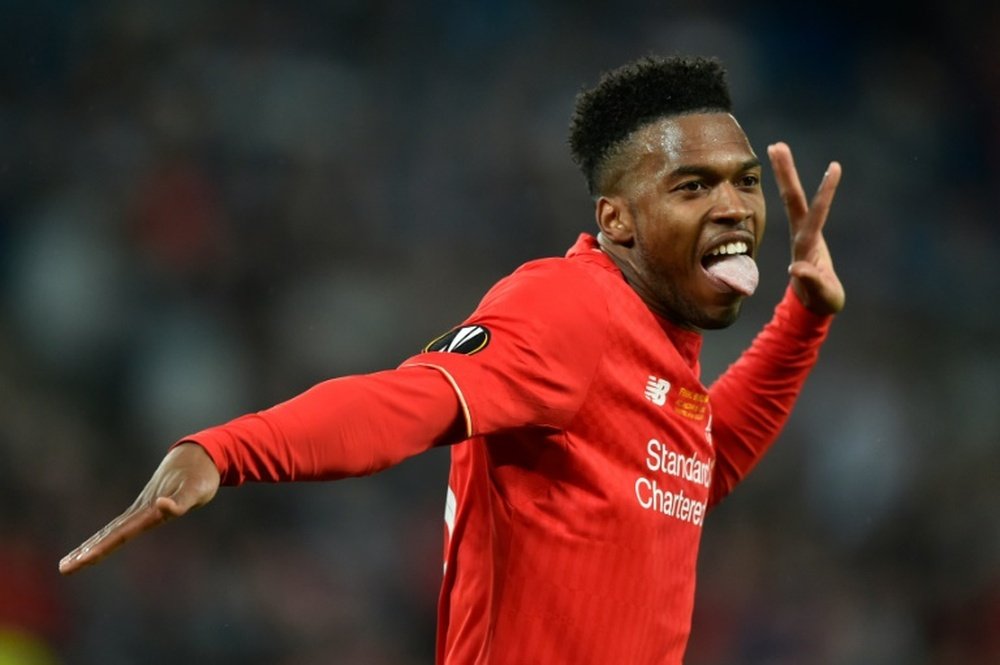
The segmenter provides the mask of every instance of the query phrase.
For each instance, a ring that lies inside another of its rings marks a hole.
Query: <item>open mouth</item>
[[[747,243],[743,241],[735,241],[723,244],[713,248],[702,258],[702,264],[707,268],[712,264],[724,259],[729,256],[744,255],[749,255],[749,247]]]
[[[711,280],[721,289],[733,291],[745,296],[753,295],[759,281],[759,273],[755,262],[750,255],[750,245],[744,241],[737,240],[720,244],[709,250],[702,258],[701,263]]]

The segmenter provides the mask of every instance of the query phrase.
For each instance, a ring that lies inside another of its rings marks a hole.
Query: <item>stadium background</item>
[[[57,559],[130,503],[171,441],[188,432],[270,404],[329,376],[391,367],[464,316],[493,281],[526,259],[560,253],[593,221],[583,182],[568,157],[564,136],[574,94],[603,70],[650,51],[719,54],[730,68],[737,113],[759,152],[776,139],[790,142],[809,190],[833,157],[846,167],[828,234],[850,300],[800,406],[778,446],[746,484],[707,521],[690,664],[980,664],[1000,662],[1000,379],[997,188],[1000,177],[1000,6],[918,2],[883,16],[866,3],[603,2],[114,2],[5,0],[0,7],[0,656],[4,663],[177,663],[409,665],[431,661],[447,454],[438,450],[374,478],[332,484],[224,489],[213,505],[136,543],[103,566],[67,580],[56,576]],[[708,380],[738,354],[781,293],[787,250],[781,207],[770,179],[771,231],[763,253],[763,286],[737,327],[708,336],[704,364]]]

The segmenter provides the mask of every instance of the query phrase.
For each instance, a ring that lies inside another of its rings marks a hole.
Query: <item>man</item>
[[[790,221],[792,252],[789,288],[770,322],[746,352],[707,391],[699,381],[700,330],[729,326],[758,282],[755,257],[766,225],[760,163],[732,114],[724,70],[715,60],[695,58],[644,59],[609,73],[578,99],[569,141],[595,201],[598,236],[582,235],[566,257],[529,262],[490,290],[471,317],[395,370],[328,381],[276,407],[191,436],[170,451],[132,507],[60,562],[64,574],[94,563],[137,534],[210,501],[220,485],[255,480],[329,479],[369,474],[436,445],[454,444],[446,508],[445,568],[439,608],[438,663],[680,664],[690,629],[697,553],[704,516],[752,469],[782,428],[844,295],[821,232],[842,171],[832,162],[811,205],[806,200],[787,145],[778,143],[768,151]]]

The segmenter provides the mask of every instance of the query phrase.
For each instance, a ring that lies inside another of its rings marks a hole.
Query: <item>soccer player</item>
[[[59,563],[65,574],[96,562],[136,535],[210,501],[221,484],[339,478],[373,473],[437,445],[453,446],[445,515],[446,531],[436,661],[452,665],[537,663],[663,665],[681,663],[690,629],[699,541],[705,517],[755,465],[781,430],[845,296],[822,233],[842,169],[833,161],[811,202],[805,197],[788,146],[779,142],[767,149],[789,220],[792,252],[788,287],[771,320],[739,359],[708,389],[699,380],[700,331],[730,326],[759,281],[755,259],[766,226],[761,163],[733,115],[723,67],[712,58],[644,58],[608,73],[578,99],[570,130],[570,145],[595,203],[597,236],[582,234],[565,256],[529,262],[493,287],[468,319],[393,370],[326,381],[283,404],[189,436],[171,449],[133,505]]]

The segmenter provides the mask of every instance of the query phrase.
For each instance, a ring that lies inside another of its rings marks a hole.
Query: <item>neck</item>
[[[598,246],[612,261],[621,272],[625,280],[651,311],[680,328],[697,332],[697,328],[685,321],[678,318],[676,314],[664,305],[655,297],[653,289],[649,288],[641,270],[637,267],[633,258],[633,252],[628,248],[610,241],[603,233],[598,233],[597,238]]]

